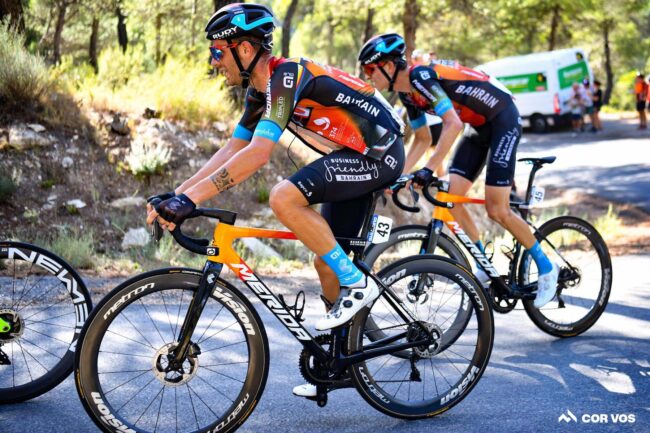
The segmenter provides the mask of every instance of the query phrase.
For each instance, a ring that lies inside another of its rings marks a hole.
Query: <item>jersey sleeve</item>
[[[420,66],[412,69],[410,76],[410,80],[413,87],[425,98],[429,101],[434,111],[437,116],[442,116],[449,110],[453,108],[452,102],[441,87],[437,80],[438,77],[435,71],[424,66]]]
[[[286,62],[279,66],[274,70],[267,87],[266,96],[266,107],[262,116],[252,136],[259,136],[270,139],[277,142],[290,120],[298,99],[298,89],[300,85],[304,69],[302,65],[294,62]]]
[[[264,111],[265,103],[265,95],[263,92],[259,92],[252,88],[249,88],[246,94],[245,109],[243,114],[233,134],[233,138],[241,139],[246,141],[250,141]]]
[[[408,119],[413,131],[421,127],[426,125],[426,118],[425,113],[407,100],[403,93],[400,93],[399,96],[401,101],[403,105],[406,109]]]

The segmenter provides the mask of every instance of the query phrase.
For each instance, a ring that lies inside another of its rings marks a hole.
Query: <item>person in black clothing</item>
[[[593,123],[592,127],[598,130],[603,130],[602,125],[599,114],[603,103],[603,93],[601,88],[601,82],[597,80],[594,80],[592,97],[593,101]]]

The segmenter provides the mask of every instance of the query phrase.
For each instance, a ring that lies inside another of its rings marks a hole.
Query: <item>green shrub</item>
[[[23,106],[38,103],[45,93],[51,90],[52,85],[49,79],[46,65],[41,57],[31,54],[24,48],[24,38],[9,28],[7,22],[0,22],[0,101],[8,106]]]
[[[616,237],[622,233],[623,229],[623,222],[616,211],[614,209],[612,204],[609,204],[606,214],[599,216],[594,222],[594,226],[605,240],[608,240]]]
[[[610,107],[620,110],[632,111],[635,110],[635,103],[633,91],[634,91],[634,80],[637,74],[636,71],[630,71],[620,76],[620,77],[616,82],[614,86],[609,104]]]
[[[159,143],[146,143],[139,139],[134,139],[131,144],[130,154],[126,155],[125,159],[129,166],[131,172],[138,177],[148,176],[161,173],[164,166],[168,163],[171,156],[171,149],[164,145]]]
[[[86,231],[80,232],[76,230],[61,230],[54,235],[50,240],[40,241],[37,243],[44,245],[46,249],[50,250],[59,255],[71,265],[74,269],[86,269],[91,268],[95,265],[94,239],[94,235],[92,231]]]

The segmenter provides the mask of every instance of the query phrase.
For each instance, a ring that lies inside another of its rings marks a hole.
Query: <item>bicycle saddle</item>
[[[546,156],[548,157],[536,158],[522,158],[517,160],[520,162],[529,162],[535,165],[540,165],[540,166],[548,163],[552,163],[556,160],[556,156]]]

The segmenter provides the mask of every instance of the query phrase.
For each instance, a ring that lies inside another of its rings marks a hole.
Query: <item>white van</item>
[[[515,103],[524,121],[524,127],[530,126],[534,132],[542,132],[561,121],[563,115],[571,113],[567,102],[570,96],[572,84],[587,79],[593,83],[593,75],[586,55],[581,48],[570,48],[558,50],[504,58],[480,65],[475,68],[493,76],[512,92],[515,99]]]

